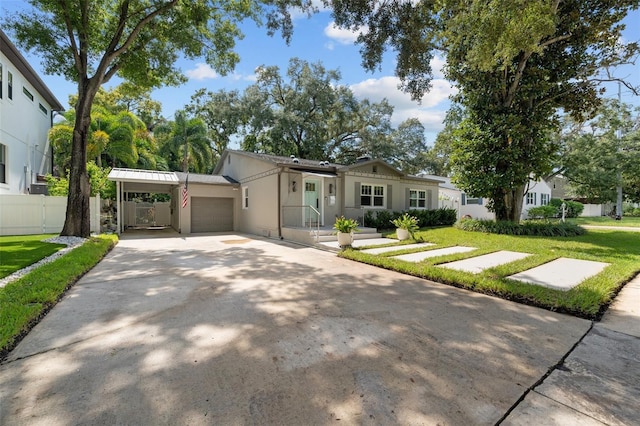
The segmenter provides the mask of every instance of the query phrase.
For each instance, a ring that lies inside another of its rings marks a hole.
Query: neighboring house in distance
[[[452,208],[458,211],[458,219],[468,215],[475,219],[484,219],[495,220],[495,214],[487,209],[486,204],[487,199],[481,198],[475,198],[471,197],[451,183],[451,178],[428,175],[424,177],[445,181],[440,185],[439,200],[440,207]],[[541,180],[530,180],[528,185],[528,190],[523,199],[523,205],[521,218],[528,218],[528,209],[549,204],[551,197],[551,189],[545,181]]]
[[[336,217],[341,216],[357,219],[361,224],[366,211],[401,211],[411,209],[437,209],[438,180],[407,175],[381,160],[362,158],[352,165],[342,165],[321,161],[317,161],[232,150],[226,150],[222,155],[212,175],[187,175],[179,173],[113,169],[108,178],[117,182],[118,201],[126,200],[126,192],[163,192],[171,194],[171,227],[182,233],[225,231],[236,231],[309,243],[309,230],[324,228],[330,232]],[[188,188],[187,203],[182,207],[182,196],[185,184]]]
[[[550,186],[552,193],[552,198],[556,198],[564,200],[571,200],[580,202],[585,206],[580,216],[587,217],[592,217],[605,216],[614,209],[614,204],[610,203],[598,204],[588,203],[586,199],[577,197],[573,194],[571,184],[565,176],[561,175],[556,175],[547,180],[547,184]]]
[[[63,110],[63,107],[2,30],[0,30],[0,194],[24,194],[40,192],[47,186],[38,183],[38,176],[52,172],[52,149],[48,140],[48,132],[51,127],[54,112]]]

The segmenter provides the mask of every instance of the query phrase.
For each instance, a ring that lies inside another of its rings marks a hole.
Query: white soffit
[[[306,176],[311,176],[327,178],[336,178],[337,176],[338,175],[328,172],[324,172],[326,173],[320,172],[303,172],[303,175]]]

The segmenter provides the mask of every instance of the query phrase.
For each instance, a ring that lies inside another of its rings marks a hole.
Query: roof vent
[[[297,163],[299,163],[299,159],[295,157],[292,158],[293,163],[299,164]]]
[[[295,155],[291,154],[290,157],[291,161],[292,160],[296,158]]]
[[[356,158],[356,163],[366,162],[367,161],[371,160],[371,158],[370,156],[365,154],[365,155],[360,156]]]

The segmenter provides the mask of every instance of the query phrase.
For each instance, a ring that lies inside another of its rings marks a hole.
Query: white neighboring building
[[[439,208],[451,208],[457,210],[458,214],[458,219],[466,215],[470,216],[475,219],[484,219],[495,220],[495,214],[487,209],[486,204],[487,199],[470,197],[451,183],[451,178],[431,175],[420,175],[423,177],[445,181],[439,185]],[[523,200],[523,206],[521,218],[523,219],[528,217],[528,210],[533,207],[537,207],[549,204],[551,197],[551,188],[542,180],[534,181],[530,179],[528,190]]]
[[[27,194],[40,191],[43,185],[37,185],[37,176],[51,173],[53,156],[47,135],[52,123],[54,112],[63,110],[63,107],[2,30],[0,30],[0,194]]]

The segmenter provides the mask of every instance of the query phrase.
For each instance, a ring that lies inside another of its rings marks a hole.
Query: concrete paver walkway
[[[355,248],[360,247],[380,245],[388,244],[393,243],[399,241],[394,239],[388,238],[364,238],[362,239],[354,239],[354,240],[351,246]],[[341,249],[337,241],[327,241],[319,243],[322,245],[334,249]]]
[[[510,276],[507,278],[561,290],[568,290],[574,287],[584,280],[601,272],[606,267],[610,265],[608,263],[566,258],[559,258],[552,261],[531,269]]]
[[[439,266],[451,269],[459,270],[473,273],[477,273],[489,268],[504,264],[530,256],[531,254],[508,251],[499,251],[496,252],[457,261],[446,263]]]
[[[436,245],[431,243],[418,243],[414,244],[399,245],[386,247],[381,247],[369,249],[360,250],[364,253],[372,254],[376,254],[389,253],[395,251],[411,249],[420,248],[427,248]]]
[[[458,253],[462,253],[472,251],[477,249],[472,247],[458,246],[453,246],[444,248],[408,254],[396,256],[393,257],[402,260],[412,262],[419,262],[428,258],[436,257],[446,255]]]
[[[125,239],[96,267],[89,272],[31,332],[0,366],[0,425],[135,424],[407,424],[496,424],[551,367],[557,364],[590,328],[591,322],[344,260],[329,252],[243,235],[182,236],[176,238]]]

